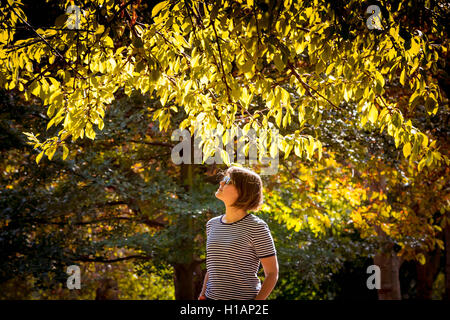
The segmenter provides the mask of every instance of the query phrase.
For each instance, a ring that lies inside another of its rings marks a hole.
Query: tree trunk
[[[183,264],[177,264],[174,266],[175,276],[174,282],[175,286],[175,300],[193,300],[194,296],[193,287],[193,273],[189,265]]]
[[[420,262],[416,262],[417,281],[417,294],[416,298],[421,299],[432,300],[432,288],[436,275],[439,270],[440,264],[441,251],[439,248],[433,253],[427,256],[426,257],[426,262],[423,266]]]
[[[399,274],[399,270],[403,260],[400,256],[399,258],[393,249],[394,243],[389,242],[387,235],[381,228],[380,226],[375,226],[375,230],[380,238],[381,249],[374,255],[374,264],[378,266],[380,269],[381,274],[380,289],[378,289],[378,300],[401,300],[401,294]],[[371,197],[372,193],[376,191],[377,192],[383,191],[383,193],[387,193],[386,187],[387,183],[386,178],[378,168],[378,173],[379,181],[375,180],[368,183],[369,189],[369,193],[368,197]]]
[[[450,212],[447,212],[446,227],[444,231],[445,237],[445,253],[446,257],[445,268],[445,291],[444,300],[450,301]]]
[[[198,263],[195,268],[194,271],[194,277],[193,281],[194,285],[194,298],[197,298],[202,290],[204,278],[206,274],[206,270],[203,270],[201,267],[201,263]]]
[[[399,274],[399,270],[402,263],[402,258],[397,256],[397,254],[393,250],[389,250],[385,252],[380,252],[375,255],[374,260],[374,264],[380,267],[381,276],[381,280],[380,289],[378,289],[378,296],[379,300],[401,300],[401,294]]]
[[[96,295],[95,300],[119,300],[119,293],[118,284],[116,280],[115,279],[107,278],[102,278],[99,282],[99,286],[96,291]]]
[[[196,266],[195,262],[190,263],[177,263],[173,265],[175,275],[174,279],[175,293],[175,300],[194,300],[194,270]],[[180,181],[184,188],[186,193],[192,192],[193,180],[193,169],[192,165],[193,155],[193,138],[191,134],[191,141],[190,145],[191,155],[189,159],[189,163],[182,163],[180,170]],[[188,217],[187,219],[185,232],[189,235],[192,231],[192,218]],[[192,252],[192,246],[188,243],[182,244],[184,252]]]
[[[201,268],[202,261],[195,261],[189,264],[177,264],[174,266],[175,276],[174,282],[175,286],[175,296],[176,300],[188,300],[197,299],[202,289],[204,277],[205,277],[206,271]]]

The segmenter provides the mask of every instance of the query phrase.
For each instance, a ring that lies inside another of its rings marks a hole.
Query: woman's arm
[[[259,292],[255,298],[255,300],[265,300],[269,296],[276,284],[278,279],[278,266],[277,255],[272,256],[260,259],[260,260],[264,270],[265,278],[261,288]]]
[[[206,291],[206,287],[209,275],[209,274],[207,271],[204,279],[204,280],[202,289],[200,294],[198,298],[200,299],[200,297],[204,296]]]

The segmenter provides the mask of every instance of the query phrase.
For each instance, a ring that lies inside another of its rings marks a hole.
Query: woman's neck
[[[247,215],[247,213],[245,210],[227,206],[226,208],[225,215],[223,218],[223,219],[225,223],[232,223],[241,219]]]

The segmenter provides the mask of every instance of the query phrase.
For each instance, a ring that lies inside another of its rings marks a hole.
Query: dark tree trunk
[[[197,263],[177,263],[173,265],[174,272],[175,300],[194,300],[194,271]],[[182,162],[180,170],[180,181],[186,192],[191,192],[193,184],[193,169],[192,165],[193,157],[193,138],[191,134],[191,142],[189,146],[191,151],[191,156],[188,163]],[[186,227],[185,232],[189,234],[192,232],[192,219],[187,218]],[[190,245],[186,243],[183,244],[183,250],[192,251],[192,249]]]
[[[378,291],[378,296],[379,300],[401,300],[401,290],[400,285],[399,272],[402,262],[402,258],[397,256],[396,252],[392,250],[388,250],[386,251],[377,253],[374,258],[374,264],[380,267],[381,277],[380,289]]]
[[[381,275],[380,276],[380,289],[377,290],[379,300],[401,300],[401,293],[399,272],[403,259],[397,256],[397,254],[394,250],[394,243],[389,242],[387,234],[379,226],[375,226],[375,230],[380,238],[381,249],[374,255],[374,264],[380,268]],[[369,198],[373,192],[378,192],[382,191],[386,194],[387,192],[386,187],[387,183],[386,178],[378,169],[379,180],[369,183]]]
[[[113,279],[109,278],[103,278],[99,281],[99,285],[96,291],[96,295],[95,300],[119,300],[119,291],[117,281]]]
[[[177,264],[174,266],[175,276],[175,300],[193,300],[194,296],[193,283],[193,271],[190,267],[190,265],[181,264]]]
[[[206,274],[206,270],[203,270],[201,267],[201,263],[198,263],[195,268],[194,271],[194,277],[193,281],[194,285],[194,298],[196,298],[199,296],[202,289],[204,278]]]
[[[450,212],[447,212],[447,224],[445,230],[444,228],[445,240],[445,254],[446,258],[445,263],[445,294],[444,299],[448,301],[450,301]]]
[[[175,300],[195,300],[200,292],[201,286],[198,290],[199,275],[198,272],[202,273],[201,272],[200,265],[197,261],[190,264],[178,264],[174,265],[175,279],[174,278],[175,290]]]
[[[420,262],[416,262],[417,281],[417,294],[416,298],[421,299],[432,300],[432,288],[436,275],[439,270],[440,264],[441,250],[437,249],[435,252],[426,256],[426,262],[423,266]]]

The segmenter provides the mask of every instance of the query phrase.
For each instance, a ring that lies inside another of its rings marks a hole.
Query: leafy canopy
[[[63,148],[63,160],[69,155],[68,139],[88,138],[94,140],[96,136],[95,127],[103,131],[105,109],[122,89],[128,95],[137,90],[160,99],[160,104],[153,114],[153,119],[158,119],[161,130],[167,130],[174,115],[183,107],[187,117],[180,123],[180,128],[199,129],[204,141],[208,140],[208,132],[215,128],[220,133],[229,128],[243,127],[244,133],[251,128],[262,130],[279,129],[279,140],[269,138],[266,146],[273,157],[279,149],[287,156],[293,149],[297,156],[311,158],[316,149],[321,158],[322,144],[312,133],[301,132],[306,128],[315,128],[320,122],[323,114],[348,104],[359,117],[355,125],[361,128],[369,122],[395,139],[396,147],[402,149],[404,157],[420,163],[419,168],[437,166],[444,161],[448,164],[448,157],[439,153],[439,146],[413,125],[415,108],[424,107],[429,117],[435,115],[442,100],[442,93],[433,76],[440,54],[446,52],[446,44],[430,42],[433,33],[442,36],[437,19],[426,26],[427,30],[400,36],[403,18],[401,13],[407,2],[385,3],[380,21],[382,30],[367,28],[366,2],[355,0],[334,6],[326,1],[166,1],[159,3],[151,9],[151,18],[144,15],[137,20],[138,8],[149,9],[139,1],[88,0],[76,2],[81,9],[79,29],[68,28],[73,21],[73,15],[65,14],[55,18],[55,27],[37,28],[28,21],[21,1],[8,0],[1,9],[0,32],[0,85],[8,90],[19,89],[28,98],[39,97],[47,108],[48,128],[57,125],[60,129],[56,135],[41,142],[34,133],[26,133],[39,153],[37,163],[45,154],[51,160],[58,148]],[[411,96],[407,106],[401,105],[388,92],[393,88],[407,90]],[[204,154],[211,155],[215,145],[206,142],[203,147]],[[29,30],[26,36],[16,37],[19,25]],[[72,1],[60,1],[60,10],[67,10]]]

